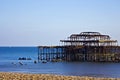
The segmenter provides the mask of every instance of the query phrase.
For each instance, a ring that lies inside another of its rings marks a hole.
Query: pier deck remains
[[[39,62],[41,61],[45,61],[43,60],[48,61],[83,61],[100,62],[119,62],[120,60],[120,46],[118,46],[118,44],[117,40],[111,40],[110,36],[108,35],[103,35],[98,32],[82,32],[79,34],[73,34],[65,40],[60,40],[60,43],[61,41],[63,45],[61,46],[39,46],[38,49],[38,60]]]

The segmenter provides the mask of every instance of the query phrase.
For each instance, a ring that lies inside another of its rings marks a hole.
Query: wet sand
[[[84,77],[80,76],[67,76],[59,75],[45,74],[33,74],[19,73],[18,73],[4,72],[0,72],[0,80],[120,80],[120,78],[102,78],[90,77],[82,76]]]

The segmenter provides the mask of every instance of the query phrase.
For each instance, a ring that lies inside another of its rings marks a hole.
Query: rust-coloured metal
[[[74,34],[70,35],[70,38],[69,36],[67,40],[59,40],[62,42],[66,45],[80,45],[95,46],[117,46],[118,45],[117,40],[111,40],[109,35],[103,35],[98,32],[83,32],[79,34]]]
[[[65,45],[59,46],[39,46],[38,49],[38,61],[46,60],[47,61],[55,61],[53,62],[58,61],[94,61],[98,62],[102,61],[111,62],[119,62],[120,60],[120,46],[118,46],[118,44],[117,40],[111,40],[110,36],[108,35],[102,35],[101,33],[97,32],[82,32],[79,34],[73,34],[65,40],[59,40]]]

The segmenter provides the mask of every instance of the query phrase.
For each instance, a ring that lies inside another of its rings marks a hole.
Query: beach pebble
[[[120,80],[120,78],[101,78],[91,77],[87,77],[73,76],[62,76],[58,75],[44,74],[32,74],[18,73],[14,73],[4,72],[0,72],[0,80]]]

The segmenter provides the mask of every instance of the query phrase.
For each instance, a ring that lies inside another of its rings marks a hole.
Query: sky
[[[72,34],[79,34],[80,32],[91,31],[95,32],[99,32],[102,34],[110,35],[112,39],[118,40],[119,44],[120,42],[120,29],[119,31],[120,25],[120,0],[0,0],[0,46],[33,46],[50,45],[48,46],[57,45],[61,45],[60,40],[66,39]]]

